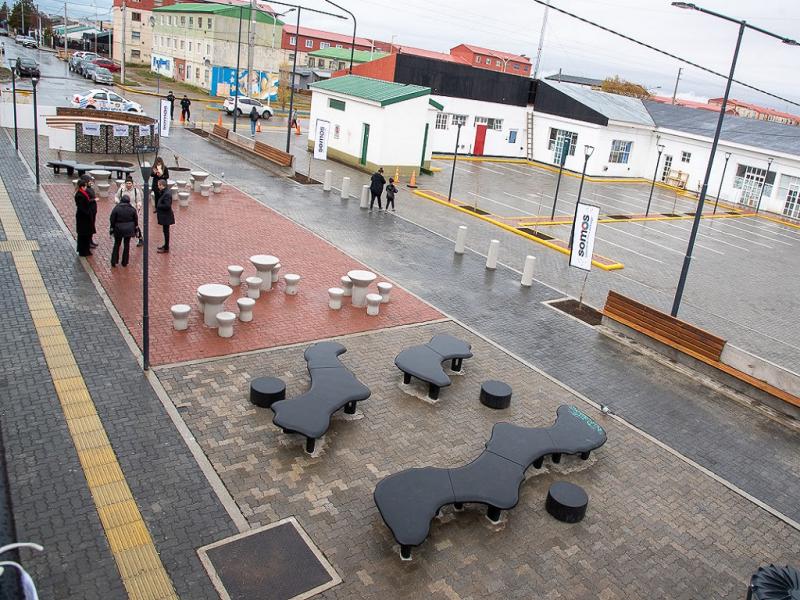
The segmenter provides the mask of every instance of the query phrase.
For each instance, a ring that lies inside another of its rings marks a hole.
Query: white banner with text
[[[577,203],[571,241],[570,266],[587,271],[591,271],[593,251],[600,210],[599,206]]]

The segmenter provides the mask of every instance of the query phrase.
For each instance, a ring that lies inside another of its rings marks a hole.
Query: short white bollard
[[[349,199],[350,177],[345,176],[342,181],[341,192],[341,199]]]
[[[453,251],[457,254],[464,254],[465,250],[466,237],[467,233],[467,226],[461,225],[458,229],[455,245],[455,250]]]
[[[379,294],[371,293],[366,295],[367,311],[367,315],[372,316],[377,316],[379,313],[381,301],[381,297]]]
[[[186,330],[188,327],[188,318],[192,308],[188,305],[182,304],[176,304],[171,307],[171,311],[173,318],[174,329],[178,331]]]
[[[216,316],[218,323],[218,336],[224,338],[229,338],[233,336],[233,324],[236,318],[234,313],[226,311],[221,311]]]
[[[284,279],[286,284],[285,289],[285,293],[288,295],[296,295],[298,291],[297,289],[301,276],[296,274],[285,274]]]
[[[241,276],[244,270],[243,266],[237,265],[231,265],[227,267],[229,278],[229,284],[232,286],[237,286],[241,285]]]
[[[343,295],[346,297],[351,297],[352,295],[353,284],[351,279],[346,275],[341,277],[340,282],[341,282],[341,286],[344,291]]]
[[[333,175],[332,170],[326,169],[325,171],[323,185],[323,191],[330,192],[332,188],[332,179]]]
[[[341,288],[333,287],[335,288],[329,288],[328,292],[329,294],[329,308],[333,310],[337,310],[341,309],[344,290]]]
[[[499,240],[491,240],[488,252],[486,263],[486,269],[494,270],[496,268],[499,251],[500,244]]]
[[[390,303],[390,296],[393,285],[387,282],[379,282],[377,285],[378,290],[381,297],[382,298],[381,303]]]
[[[369,195],[370,185],[363,185],[361,194],[360,203],[360,209],[367,209],[369,205]]]
[[[249,277],[245,280],[248,286],[247,292],[247,296],[252,299],[258,299],[260,296],[260,289],[263,282],[260,277]]]
[[[536,260],[536,256],[528,255],[525,260],[521,281],[521,285],[527,287],[532,286],[534,270]]]
[[[281,263],[279,263],[275,265],[276,266],[272,269],[271,276],[271,282],[273,283],[277,283],[279,279],[279,272],[282,266]]]
[[[239,311],[239,320],[242,322],[249,322],[253,320],[253,308],[255,305],[255,300],[251,298],[243,298],[245,297],[237,299],[237,304]]]

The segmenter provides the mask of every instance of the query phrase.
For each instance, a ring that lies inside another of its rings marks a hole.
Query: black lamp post
[[[560,162],[556,188],[554,196],[553,205],[551,213],[551,220],[553,220],[555,216],[558,194],[564,166],[571,144],[571,140],[564,140],[561,147],[562,151],[560,158]]]
[[[657,176],[660,160],[660,158],[665,148],[665,146],[661,144],[657,145],[658,152],[657,161],[654,172],[652,180],[651,185],[645,216],[649,216],[649,212],[651,204],[654,188],[655,181]]]
[[[240,80],[240,64],[241,42],[242,26],[243,10],[243,6],[240,5],[240,10],[238,31],[237,52],[236,74],[235,78],[236,92],[234,98],[233,121],[233,131],[236,132],[237,128],[238,101],[240,90],[239,82]]]
[[[713,213],[711,214],[716,214],[717,209],[721,193],[722,186],[724,181],[724,178],[729,160],[732,154],[731,152],[725,152],[725,161],[719,187],[718,192],[714,206]]]
[[[149,368],[149,258],[149,209],[150,201],[149,196],[150,192],[149,187],[150,178],[152,173],[152,163],[148,160],[151,154],[154,162],[158,155],[159,146],[138,146],[135,150],[144,184],[143,219],[142,229],[143,237],[143,274],[142,297],[143,306],[142,323],[142,342],[143,368],[146,372]]]
[[[569,245],[571,249],[571,246],[575,228],[575,223],[577,216],[578,206],[580,202],[588,161],[594,151],[594,147],[589,145],[585,145],[584,150],[585,158],[580,181],[578,194],[572,222]]]
[[[353,18],[354,24],[351,49],[350,65],[349,70],[349,74],[352,74],[352,72],[356,39],[357,24],[355,15],[351,12],[343,7],[335,3],[330,0],[325,0],[326,2],[347,13]]]
[[[39,157],[38,125],[37,94],[37,87],[39,80],[35,76],[31,80],[33,92],[33,115],[34,137],[34,147],[35,177],[37,188],[40,184]]]
[[[457,126],[457,133],[455,149],[453,159],[453,163],[450,183],[448,197],[448,202],[451,202],[452,193],[454,178],[456,167],[456,163],[459,146],[460,136],[460,132],[463,125],[459,122]]]
[[[755,30],[794,46],[800,45],[797,41],[770,32],[761,28],[749,24],[745,21],[737,19],[703,8],[688,2],[672,2],[672,5],[679,8],[695,10],[739,25],[737,40],[716,127],[705,175],[698,200],[698,204],[693,223],[688,245],[674,299],[671,314],[674,318],[678,314],[687,277],[691,262],[692,254],[698,231],[714,159],[717,150],[728,99],[744,32],[746,28]]]
[[[16,62],[12,65],[10,61],[9,64],[11,66],[12,82],[12,95],[13,107],[14,129],[14,138],[15,148],[18,152],[19,149],[18,140],[18,127],[17,114],[16,91],[16,82],[15,84],[16,76],[15,70],[16,66]]]
[[[770,156],[767,161],[768,165],[764,180],[760,190],[759,198],[756,209],[756,214],[758,214],[763,196],[766,185],[767,187],[767,182],[769,177],[772,163],[774,159]]]
[[[295,36],[295,46],[293,56],[292,72],[291,72],[289,81],[290,89],[290,98],[289,113],[287,119],[286,153],[290,153],[290,149],[292,125],[294,93],[295,89],[295,82],[297,61],[297,57],[299,50],[300,33],[299,31],[301,11],[301,7],[297,6],[297,12]]]

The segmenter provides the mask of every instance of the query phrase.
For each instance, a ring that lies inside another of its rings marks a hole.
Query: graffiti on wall
[[[211,95],[218,96],[235,96],[238,88],[241,94],[254,98],[276,101],[280,74],[254,70],[251,77],[246,69],[239,70],[238,86],[237,87],[236,69],[228,67],[214,66],[212,72]]]

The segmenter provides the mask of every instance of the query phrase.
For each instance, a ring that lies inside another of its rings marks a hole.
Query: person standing
[[[87,183],[86,179],[82,177],[78,181],[78,188],[75,194],[74,198],[76,206],[76,224],[77,246],[77,252],[79,256],[87,257],[92,255],[90,244],[92,235],[94,230],[90,205],[91,200],[88,192],[86,191]]]
[[[297,129],[298,125],[297,118],[297,111],[296,109],[292,109],[290,115],[291,128]]]
[[[390,177],[389,184],[386,188],[386,210],[388,210],[391,203],[392,211],[395,211],[395,195],[397,194],[398,190],[394,184],[394,179]]]
[[[174,120],[174,103],[176,99],[171,89],[166,97],[170,104],[170,121]]]
[[[258,111],[254,105],[251,109],[249,116],[251,128],[251,137],[255,137],[257,123],[260,117]]]
[[[167,184],[169,177],[169,171],[161,157],[157,157],[154,162],[151,172],[151,184],[150,189],[154,196],[154,202],[158,196],[158,181],[162,180]]]
[[[92,230],[89,245],[93,249],[99,245],[94,241],[93,236],[96,232],[96,219],[98,208],[96,197],[96,191],[93,186],[95,180],[89,175],[84,175],[86,182],[86,191],[89,197],[89,207],[91,215],[91,226]]]
[[[132,206],[136,209],[138,217],[141,218],[143,206],[143,193],[136,187],[134,185],[132,177],[129,174],[126,178],[124,186],[120,187],[116,192],[115,201],[118,205],[120,203],[123,195],[128,195]],[[142,246],[143,244],[141,229],[137,227],[136,234],[138,239],[137,246]]]
[[[170,226],[175,223],[174,214],[172,208],[172,193],[167,187],[167,182],[164,180],[158,180],[158,190],[156,196],[156,212],[158,224],[162,226],[164,238],[164,244],[156,250],[159,253],[168,253],[170,241]]]
[[[377,198],[378,205],[378,209],[382,210],[381,200],[381,196],[383,192],[383,188],[386,183],[386,181],[383,175],[383,168],[379,168],[371,177],[370,191],[371,193],[370,210],[372,210],[375,201]]]
[[[184,122],[188,122],[190,119],[190,110],[191,102],[186,94],[180,102],[181,110],[182,117],[181,117]]]
[[[110,216],[110,233],[114,238],[114,242],[111,257],[111,267],[115,268],[119,259],[119,255],[120,245],[123,245],[122,258],[121,263],[123,267],[127,267],[129,260],[129,256],[130,238],[133,237],[138,229],[138,215],[136,210],[131,204],[130,196],[127,194],[123,194],[119,203],[112,210]]]

